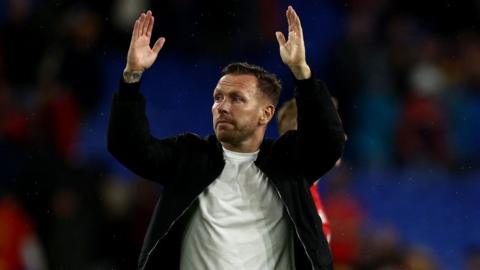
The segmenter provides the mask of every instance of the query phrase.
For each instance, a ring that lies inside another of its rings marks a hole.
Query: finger
[[[291,11],[290,10],[291,7],[289,5],[288,9],[287,7],[286,16],[288,24],[288,31],[290,32],[292,29]]]
[[[291,44],[296,44],[298,40],[299,36],[297,33],[298,32],[292,31],[289,33],[288,40],[289,40]]]
[[[146,35],[148,36],[146,37],[150,37],[152,33],[154,22],[154,17],[152,16],[148,27]]]
[[[131,42],[136,41],[134,40],[138,39],[139,33],[139,20],[137,19],[134,24],[133,32],[132,33]]]
[[[289,6],[288,11],[290,23],[292,27],[292,29],[295,29],[297,21],[296,20],[296,14],[294,10],[291,6]]]
[[[147,35],[148,27],[149,29],[149,24],[151,23],[152,15],[152,14],[150,10],[148,10],[145,17],[145,21],[143,26],[143,30],[142,31],[143,35]]]
[[[284,37],[283,33],[277,31],[275,34],[276,36],[276,38],[279,44],[279,46],[284,46],[284,45],[286,42],[285,35]]]
[[[140,20],[139,29],[139,36],[142,36],[143,34],[143,27],[145,23],[146,14],[144,13],[142,13],[139,19]]]
[[[294,9],[292,9],[294,18],[294,29],[298,32],[299,36],[303,36],[303,30],[302,28],[300,19],[298,15]]]
[[[165,43],[166,39],[164,37],[160,37],[155,43],[152,49],[155,54],[158,54],[160,50],[161,50]]]
[[[291,21],[292,20],[294,16],[294,10],[292,6],[288,6],[288,10]]]

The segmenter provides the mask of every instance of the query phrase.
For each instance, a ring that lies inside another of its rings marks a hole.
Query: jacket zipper
[[[148,262],[149,258],[151,254],[158,244],[169,232],[175,223],[179,220],[198,198],[201,194],[200,192],[200,194],[196,196],[182,212],[177,218],[175,218],[169,226],[166,232],[157,240],[152,248],[147,255],[145,262],[142,268],[142,270],[144,270]],[[286,210],[287,214],[292,222],[294,226],[294,229],[299,240],[309,260],[313,270],[314,270],[314,268],[313,261],[308,253],[304,243],[303,242],[298,232],[296,223],[292,217],[288,208],[276,185],[271,181],[270,181],[272,184]]]
[[[169,232],[173,226],[185,213],[185,212],[189,210],[192,205],[198,198],[201,194],[200,192],[199,196],[198,194],[181,213],[177,218],[175,218],[169,226],[166,232],[157,240],[152,248],[147,255],[145,262],[142,268],[142,270],[144,270],[148,262],[149,258],[151,254],[158,244]]]
[[[287,214],[292,222],[294,226],[294,229],[299,240],[302,245],[307,256],[311,264],[313,270],[315,269],[313,263],[313,261],[307,251],[306,247],[301,238],[299,232],[298,234],[297,226],[294,220],[291,215],[289,210],[278,189],[276,185],[274,184],[272,180],[270,180],[271,183],[278,195],[283,204],[285,209],[286,209]]]
[[[152,248],[147,255],[145,262],[141,270],[144,270],[148,262],[149,258],[151,254],[158,244],[169,232],[175,223],[189,210],[192,205],[199,197],[203,192],[203,191],[197,195],[181,213],[181,214],[174,219],[167,229],[167,231],[157,240]],[[217,176],[213,179],[215,179],[219,176]],[[220,173],[217,175],[220,175],[221,171]]]

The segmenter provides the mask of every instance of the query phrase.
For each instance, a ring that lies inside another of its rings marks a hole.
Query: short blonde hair
[[[278,130],[280,134],[281,135],[287,131],[295,128],[296,126],[297,111],[297,107],[295,99],[290,99],[284,103],[278,111],[277,116]]]
[[[297,108],[295,99],[291,99],[284,102],[284,103],[280,108],[278,111],[277,116],[277,120],[279,125],[285,118],[286,117],[296,117],[297,115]]]

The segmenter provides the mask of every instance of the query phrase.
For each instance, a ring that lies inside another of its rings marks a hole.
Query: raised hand
[[[311,76],[311,72],[309,67],[306,62],[305,49],[302,26],[299,17],[291,6],[289,6],[286,11],[286,15],[288,23],[288,41],[285,37],[281,32],[277,31],[275,34],[279,45],[280,55],[282,60],[290,69],[294,75],[298,79],[306,79]]]
[[[150,47],[150,43],[152,31],[154,23],[154,18],[151,11],[149,9],[146,13],[142,13],[135,22],[127,58],[127,64],[125,70],[129,72],[134,71],[142,72],[150,67],[155,61],[159,53],[165,42],[165,38],[161,37],[156,41],[153,47]]]

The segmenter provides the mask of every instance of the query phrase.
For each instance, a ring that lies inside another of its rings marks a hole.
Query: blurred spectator
[[[447,103],[449,107],[448,121],[451,125],[452,140],[450,142],[453,146],[456,161],[460,167],[467,167],[480,168],[480,147],[477,134],[480,134],[480,34],[473,32],[464,32],[459,35],[456,45],[456,50],[459,57],[459,63],[455,67],[458,72],[458,76],[449,90],[447,97]]]
[[[0,129],[2,137],[9,141],[13,143],[21,143],[26,140],[27,132],[27,114],[20,109],[16,103],[15,97],[13,95],[12,90],[9,85],[6,84],[6,82],[0,82],[0,103]]]
[[[358,269],[373,270],[391,269],[392,270],[411,269],[404,266],[404,250],[400,242],[399,236],[397,230],[393,227],[387,226],[382,228],[378,228],[375,230],[371,230],[364,236],[361,248],[361,254],[358,258]]]
[[[351,177],[345,166],[340,166],[333,172],[328,175],[328,187],[324,202],[326,214],[329,218],[332,237],[330,246],[333,254],[335,268],[342,269],[351,269],[359,261],[361,252],[361,238],[362,228],[364,221],[364,211],[360,202],[350,188]]]
[[[150,181],[138,181],[134,183],[132,201],[133,199],[132,207],[129,220],[132,231],[132,239],[135,247],[137,251],[141,249],[143,243],[145,230],[148,226],[151,214],[156,204],[161,201],[162,197],[161,191],[158,186],[154,183]],[[137,258],[135,255],[135,261]],[[139,252],[135,252],[138,254]]]
[[[111,6],[108,14],[104,21],[105,25],[104,33],[108,33],[108,35],[104,35],[102,38],[110,49],[114,48],[117,49],[124,49],[125,44],[129,44],[131,34],[132,24],[141,12],[147,10],[151,1],[145,0],[112,0]],[[169,12],[163,8],[161,11],[162,15]],[[156,18],[156,26],[161,19],[160,18]],[[169,2],[167,1],[162,1],[162,3]]]
[[[101,243],[102,256],[107,263],[113,268],[118,269],[131,269],[136,268],[137,264],[138,255],[142,246],[145,231],[148,226],[151,213],[160,194],[157,185],[149,181],[134,179],[135,181],[120,176],[110,175],[100,188],[102,200]]]
[[[378,53],[374,39],[374,35],[373,30],[376,17],[375,14],[371,14],[368,9],[365,10],[352,8],[352,14],[346,18],[345,34],[340,40],[336,41],[332,47],[329,62],[329,69],[326,78],[329,88],[334,96],[338,97],[340,101],[339,112],[345,127],[347,133],[351,134],[352,128],[354,121],[353,117],[358,109],[356,102],[357,97],[364,91],[368,83],[369,69],[372,65],[369,64],[377,58],[374,54]]]
[[[402,163],[419,164],[434,164],[448,166],[451,160],[447,143],[448,137],[447,131],[448,127],[446,113],[446,107],[442,102],[442,94],[446,87],[446,78],[439,66],[440,58],[440,45],[438,40],[432,37],[426,37],[419,45],[417,50],[420,52],[416,65],[411,68],[409,90],[402,108],[400,120],[398,124],[397,137],[397,149]]]
[[[73,146],[76,140],[79,126],[79,108],[75,101],[72,93],[59,82],[42,80],[39,86],[40,99],[38,102],[39,107],[38,118],[41,121],[40,128],[44,130],[45,134],[45,141],[41,143],[51,142],[49,144],[53,146],[56,154],[57,154],[66,160],[71,160],[74,156],[74,151]],[[37,137],[39,134],[35,134]]]
[[[349,15],[346,19],[345,36],[332,46],[329,72],[326,79],[333,94],[339,98],[340,104],[339,113],[352,142],[351,147],[346,149],[345,157],[352,160],[359,165],[376,168],[391,164],[393,152],[393,133],[396,117],[397,98],[394,94],[392,68],[388,65],[387,52],[383,45],[379,41],[379,35],[375,31],[382,15],[388,7],[388,2],[379,0],[371,1],[353,1],[349,11]]]
[[[35,228],[31,219],[28,215],[21,207],[15,198],[10,193],[2,193],[0,196],[0,269],[11,270],[38,270],[47,269],[45,260],[42,249],[37,239]]]
[[[139,14],[147,9],[149,1],[145,0],[118,0],[113,2],[112,9],[112,18],[114,26],[118,29],[127,33],[131,33],[132,24],[137,18]],[[161,14],[166,13],[165,11],[162,11]],[[177,2],[183,2],[182,0]]]
[[[436,270],[441,269],[436,261],[434,257],[431,253],[430,250],[424,247],[412,247],[407,249],[405,257],[405,269],[412,270]]]
[[[102,253],[103,257],[111,268],[120,269],[135,269],[137,261],[135,255],[138,255],[140,248],[135,241],[132,225],[135,211],[133,200],[134,192],[134,182],[125,180],[121,177],[110,175],[105,182],[101,185],[99,190],[102,200],[101,211],[102,215],[101,232]]]
[[[102,198],[99,188],[103,182],[102,169],[94,167],[100,165],[92,165],[88,168],[74,168],[67,165],[57,165],[57,171],[53,173],[40,172],[40,178],[50,180],[42,185],[50,185],[50,187],[45,187],[40,196],[47,196],[45,205],[39,206],[37,211],[46,212],[44,224],[43,237],[47,250],[49,265],[51,269],[88,269],[95,266],[101,266],[105,263],[106,251],[102,249],[103,233],[101,229],[104,224],[100,207]]]
[[[54,192],[51,203],[51,208],[53,213],[50,224],[49,240],[48,245],[51,260],[51,265],[52,269],[70,269],[75,270],[86,269],[91,264],[95,245],[91,225],[88,217],[85,212],[84,206],[77,192],[70,188],[61,188]]]
[[[60,48],[62,52],[59,62],[58,79],[67,87],[72,91],[74,99],[77,103],[82,114],[86,116],[94,110],[98,104],[100,97],[102,97],[101,61],[100,44],[99,46],[100,37],[103,32],[101,21],[98,14],[89,9],[76,7],[69,10],[60,18],[65,21],[63,32],[66,36],[64,46]],[[58,54],[58,52],[53,53]]]
[[[355,118],[356,126],[351,135],[351,145],[355,153],[353,162],[358,165],[367,169],[376,170],[389,167],[395,164],[394,156],[395,150],[395,131],[399,116],[399,102],[397,98],[389,93],[379,91],[363,95],[356,100],[358,107]]]
[[[418,24],[414,17],[402,14],[395,14],[388,17],[387,21],[385,22],[384,39],[386,50],[386,56],[388,65],[391,72],[392,87],[395,94],[399,97],[403,97],[409,87],[409,77],[411,69],[415,63],[416,53],[414,45],[417,38]]]

